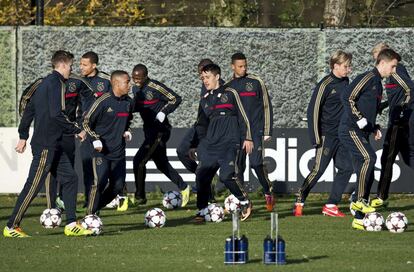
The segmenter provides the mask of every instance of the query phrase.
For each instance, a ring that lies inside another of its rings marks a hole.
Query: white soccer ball
[[[211,204],[202,211],[202,215],[204,215],[205,221],[208,222],[213,222],[217,223],[222,221],[224,218],[224,211],[222,207],[218,205],[213,203],[214,204]]]
[[[386,220],[386,226],[389,231],[393,233],[400,233],[404,232],[407,228],[408,224],[408,220],[406,216],[403,213],[399,212],[394,212],[389,215],[388,216]]]
[[[241,205],[239,200],[232,194],[225,199],[224,204],[225,209],[230,213],[232,213],[239,212],[241,209]]]
[[[61,211],[58,209],[53,208],[51,209],[45,209],[40,217],[40,222],[43,227],[49,229],[59,227],[61,223]]]
[[[373,213],[369,213],[365,214],[363,221],[363,225],[365,230],[368,231],[381,231],[384,223],[384,219],[382,215],[380,213],[376,212],[371,212]]]
[[[164,194],[162,203],[165,208],[170,209],[174,209],[180,207],[181,207],[182,201],[182,197],[180,192],[174,191],[169,191]]]
[[[93,235],[98,235],[102,233],[103,229],[103,223],[101,219],[97,215],[91,214],[90,215],[86,215],[81,222],[82,227],[84,227],[84,228],[92,231],[93,233]]]
[[[119,195],[117,195],[111,202],[106,205],[106,208],[111,208],[109,209],[117,208],[119,204]]]
[[[145,225],[150,228],[160,228],[164,226],[166,222],[166,216],[164,212],[160,209],[158,208],[155,208],[148,210],[145,215]]]

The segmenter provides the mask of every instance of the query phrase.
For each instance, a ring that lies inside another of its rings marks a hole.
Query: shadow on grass
[[[306,263],[312,261],[328,258],[328,256],[326,255],[321,255],[319,256],[312,256],[304,258],[298,259],[293,259],[287,258],[286,262],[288,263],[286,264],[297,264]]]

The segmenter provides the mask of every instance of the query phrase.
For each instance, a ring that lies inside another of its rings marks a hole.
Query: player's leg
[[[374,167],[376,159],[376,155],[368,140],[369,134],[364,134],[361,132],[352,130],[348,130],[347,134],[341,134],[340,137],[341,141],[348,149],[353,159],[353,164],[355,172],[357,175],[357,185],[358,191],[357,202],[351,203],[354,210],[364,213],[368,213],[376,210],[368,205],[368,199],[372,183]]]
[[[191,148],[191,144],[193,139],[195,135],[195,128],[193,127],[189,129],[188,130],[181,141],[176,151],[179,159],[188,171],[195,173],[195,172],[197,168],[197,162],[190,158],[189,153]]]
[[[247,193],[244,189],[242,183],[238,179],[236,172],[237,154],[239,150],[238,144],[233,146],[229,146],[218,158],[218,162],[220,167],[220,171],[219,176],[220,180],[239,201],[242,206],[241,217],[241,221],[245,221],[246,219],[250,217],[252,210],[252,205],[251,201],[249,201]]]
[[[322,136],[322,142],[320,147],[316,148],[315,163],[312,168],[312,169],[308,175],[305,179],[301,187],[298,192],[293,212],[295,216],[301,216],[303,207],[307,197],[312,189],[316,184],[320,177],[322,176],[330,162],[338,147],[337,143],[335,143],[335,137],[329,136]]]
[[[87,214],[95,214],[99,209],[99,204],[101,200],[103,192],[107,186],[108,182],[110,167],[110,161],[102,156],[95,156],[92,158],[93,166],[94,180],[91,188],[87,210]]]
[[[393,124],[388,127],[388,129],[384,139],[383,150],[381,158],[381,170],[380,179],[378,183],[377,192],[377,198],[372,199],[371,204],[372,207],[378,208],[384,205],[385,195],[388,195],[388,190],[391,182],[393,169],[392,169],[397,155],[399,152],[399,147],[398,140],[399,142],[400,129],[398,124]]]
[[[20,224],[24,215],[33,199],[38,193],[40,189],[43,185],[48,175],[51,168],[54,155],[53,151],[47,149],[43,149],[32,145],[32,151],[33,157],[31,165],[29,170],[29,174],[25,184],[22,190],[17,199],[16,204],[4,230],[2,234],[6,237],[14,237],[18,238],[23,237],[27,237],[29,236],[20,229]]]
[[[338,170],[334,178],[329,197],[327,202],[323,208],[322,213],[329,216],[340,217],[346,216],[339,210],[338,205],[342,199],[342,195],[346,188],[349,182],[351,176],[353,172],[353,168],[351,156],[345,146],[341,144],[337,137],[336,141],[338,148],[333,157],[334,161],[334,165]]]
[[[99,205],[99,209],[103,208],[109,203],[118,195],[123,195],[124,188],[126,175],[126,163],[125,158],[118,160],[113,160],[109,161],[109,185],[105,189],[101,197]],[[126,199],[126,203],[119,206],[126,206],[128,202]],[[124,209],[127,210],[128,206]]]
[[[83,141],[80,145],[80,151],[82,163],[83,181],[85,190],[84,192],[85,198],[85,202],[84,207],[88,206],[90,192],[94,177],[92,159],[93,147],[90,141],[86,140],[87,141]]]
[[[254,148],[251,154],[249,154],[250,166],[255,172],[259,182],[261,184],[265,197],[266,205],[266,209],[271,212],[275,203],[275,198],[272,192],[272,186],[268,176],[267,170],[264,164],[264,147],[263,143],[262,136],[257,136],[253,138],[254,142]]]
[[[161,141],[162,134],[161,133],[153,137],[149,135],[145,135],[145,139],[133,159],[133,169],[135,181],[136,188],[135,197],[137,201],[137,204],[146,204],[147,201],[146,196],[145,188],[146,168],[146,164],[151,157],[154,152]]]
[[[196,172],[197,199],[196,203],[198,211],[195,218],[195,221],[204,221],[204,217],[202,216],[201,211],[208,206],[210,186],[213,178],[216,173],[218,169],[218,164],[213,160],[200,160]]]
[[[170,179],[173,183],[177,185],[177,186],[181,192],[182,196],[182,207],[185,207],[189,201],[190,187],[187,183],[184,182],[182,178],[177,171],[173,168],[169,162],[166,152],[166,148],[167,148],[166,144],[169,138],[170,133],[169,131],[164,133],[161,141],[152,155],[152,158],[158,169]]]

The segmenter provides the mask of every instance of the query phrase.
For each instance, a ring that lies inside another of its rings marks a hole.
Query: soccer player
[[[237,91],[229,87],[220,86],[219,82],[221,71],[219,66],[215,64],[208,64],[202,70],[202,75],[204,84],[208,92],[202,97],[200,102],[202,111],[197,123],[197,134],[200,140],[197,152],[199,160],[199,164],[196,173],[197,195],[197,207],[199,210],[195,218],[196,223],[204,221],[201,211],[208,206],[208,193],[211,182],[218,169],[220,169],[219,178],[236,198],[239,200],[242,206],[241,221],[245,220],[250,216],[252,207],[251,203],[248,199],[237,174],[237,157],[240,149],[244,149],[248,155],[253,151],[253,144],[249,121]]]
[[[335,166],[338,170],[333,182],[329,198],[321,211],[325,215],[336,217],[343,217],[346,215],[341,212],[337,206],[341,200],[344,191],[353,172],[353,169],[350,155],[346,148],[340,141],[338,135],[338,128],[343,111],[341,96],[349,84],[348,74],[351,72],[351,67],[352,55],[341,50],[339,50],[333,53],[329,61],[331,72],[320,81],[318,83],[314,89],[310,100],[307,112],[308,128],[310,139],[312,144],[316,150],[316,161],[311,171],[304,181],[298,193],[294,209],[294,216],[302,216],[302,212],[305,201],[308,195],[319,179],[325,171],[333,157]]]
[[[80,62],[80,68],[81,74],[88,87],[83,89],[80,94],[81,98],[80,115],[84,116],[94,102],[105,93],[108,93],[111,89],[110,78],[108,74],[98,70],[97,66],[99,63],[99,57],[95,52],[89,51],[82,55]],[[88,204],[91,187],[93,183],[94,177],[92,163],[92,155],[94,151],[91,141],[88,139],[82,143],[80,147],[80,152],[82,160],[83,176],[83,180],[85,188],[85,202],[83,208],[86,208]],[[122,210],[126,210],[128,207],[128,201],[123,201],[127,199],[123,197],[122,204]]]
[[[96,100],[87,113],[84,119],[83,126],[85,130],[92,139],[94,150],[92,157],[94,178],[94,183],[91,188],[87,210],[87,214],[96,214],[103,207],[112,201],[117,194],[121,194],[125,185],[126,170],[125,147],[125,140],[129,141],[133,138],[129,128],[132,117],[132,110],[133,104],[132,99],[127,95],[130,88],[130,78],[127,72],[116,70],[111,75],[111,80],[112,90],[104,94]]]
[[[239,96],[245,110],[251,126],[254,148],[251,154],[249,154],[250,166],[254,170],[263,189],[265,195],[266,207],[267,211],[272,211],[275,203],[275,198],[272,186],[269,180],[267,170],[263,162],[264,154],[264,141],[270,141],[272,133],[273,123],[273,115],[271,101],[266,87],[262,79],[254,75],[247,73],[247,61],[245,55],[239,52],[232,55],[231,60],[231,67],[233,71],[233,79],[225,85],[237,91]],[[240,150],[240,155],[238,159],[239,174],[239,181],[244,182],[244,174],[246,167],[246,150]]]
[[[390,49],[384,49],[379,54],[376,61],[376,65],[374,69],[357,76],[344,92],[342,98],[345,112],[342,116],[339,128],[339,136],[342,144],[346,146],[351,154],[354,169],[357,175],[357,201],[352,203],[352,209],[356,212],[355,217],[352,223],[352,228],[363,230],[363,226],[362,221],[364,214],[375,211],[375,208],[369,206],[368,201],[370,191],[374,177],[374,167],[376,159],[376,154],[369,142],[369,137],[373,132],[375,140],[379,140],[382,136],[379,126],[376,123],[376,118],[382,98],[383,89],[381,80],[385,77],[389,77],[392,73],[395,73],[398,62],[401,58],[396,52]]]
[[[143,127],[145,139],[135,156],[133,160],[133,166],[136,188],[135,196],[138,204],[142,205],[147,203],[145,188],[146,164],[151,158],[159,170],[167,176],[172,182],[176,184],[181,191],[182,197],[182,207],[186,206],[189,200],[190,186],[186,184],[178,173],[171,165],[168,160],[166,153],[166,143],[170,137],[171,129],[167,116],[175,110],[181,102],[181,97],[163,84],[148,77],[148,71],[146,66],[142,64],[137,64],[133,69],[132,74],[132,78],[135,84],[132,89],[134,96],[135,107],[134,111],[139,112],[144,122]]]
[[[196,155],[196,149],[199,144],[195,126],[196,127],[197,121],[188,131],[182,140],[176,152],[178,157],[189,172],[195,173],[197,168]],[[203,67],[209,64],[213,64],[213,61],[210,59],[202,59],[199,63],[197,67],[198,73],[202,82],[202,76],[201,75]],[[210,198],[210,202],[214,202],[214,187],[213,183],[211,187]],[[207,91],[203,83],[202,84],[200,94],[201,98]],[[199,104],[198,113],[198,118],[202,109],[201,109]],[[224,85],[224,82],[220,77],[220,85]]]
[[[409,121],[412,114],[412,109],[410,109],[411,97],[411,92],[414,88],[414,83],[411,79],[404,65],[399,62],[396,68],[396,72],[391,74],[386,83],[385,86],[389,108],[388,128],[385,137],[383,147],[383,152],[381,158],[381,173],[377,191],[377,197],[371,200],[371,207],[378,208],[387,205],[388,194],[392,177],[393,164],[394,164],[397,154],[400,153],[403,160],[409,166],[414,167],[410,160],[410,135]],[[373,50],[373,56],[375,60],[380,51],[390,47],[384,43],[378,43]]]
[[[34,111],[29,102],[32,96],[39,86],[43,79],[38,79],[27,88],[24,91],[19,106],[19,111],[22,117],[18,130],[20,139],[28,140],[29,135],[29,129],[34,117]],[[77,110],[79,103],[79,93],[85,85],[81,78],[73,74],[71,74],[65,83],[66,85],[64,96],[65,104],[64,112],[65,114],[71,122],[77,122]],[[47,205],[47,208],[57,208],[64,209],[64,203],[62,200],[62,189],[60,185],[59,195],[56,199],[58,181],[54,181],[50,176],[45,181]],[[75,157],[75,135],[66,133],[64,131],[62,138],[62,145],[63,151],[67,156],[73,168],[74,167]]]
[[[66,153],[63,152],[62,142],[63,132],[75,134],[83,141],[86,135],[76,123],[69,121],[67,116],[64,113],[65,106],[64,102],[65,86],[64,81],[69,77],[73,60],[73,54],[60,50],[55,52],[51,60],[54,71],[43,79],[37,90],[33,95],[29,104],[34,113],[34,133],[31,142],[33,157],[27,180],[18,198],[14,209],[2,234],[6,237],[20,238],[29,237],[20,227],[22,219],[28,207],[43,185],[49,173],[55,178],[58,174],[63,190],[63,198],[65,203],[67,224],[64,229],[65,236],[81,236],[93,234],[76,222],[76,210],[77,180],[75,172]],[[16,151],[20,153],[24,151],[26,144],[26,139],[20,139],[16,147]]]

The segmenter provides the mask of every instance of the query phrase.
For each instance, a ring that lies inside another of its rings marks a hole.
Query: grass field
[[[344,218],[330,218],[322,216],[320,212],[326,196],[317,195],[310,198],[304,211],[306,215],[300,218],[291,217],[293,197],[287,196],[278,198],[278,209],[280,220],[280,233],[286,241],[287,265],[274,267],[262,264],[263,240],[270,230],[270,217],[264,208],[264,202],[260,199],[254,201],[255,207],[253,217],[247,221],[241,223],[241,232],[249,238],[249,264],[228,267],[223,264],[224,239],[231,234],[231,217],[227,218],[224,222],[196,225],[190,222],[195,213],[194,200],[187,209],[166,211],[167,223],[163,229],[148,229],[143,226],[143,215],[149,207],[160,207],[159,201],[153,200],[146,206],[141,208],[133,207],[123,213],[112,210],[102,210],[101,217],[104,223],[104,234],[96,237],[69,238],[63,235],[63,228],[48,230],[42,228],[38,220],[46,202],[44,198],[37,198],[30,207],[21,226],[33,237],[26,239],[12,239],[0,238],[0,250],[3,256],[0,265],[0,271],[182,271],[368,271],[414,271],[414,198],[410,196],[398,196],[391,199],[390,207],[382,213],[385,218],[391,211],[402,211],[409,219],[409,229],[403,234],[393,234],[385,231],[374,233],[351,230],[351,215]],[[0,221],[3,228],[17,198],[9,196],[0,196]],[[343,210],[348,212],[346,202]]]

